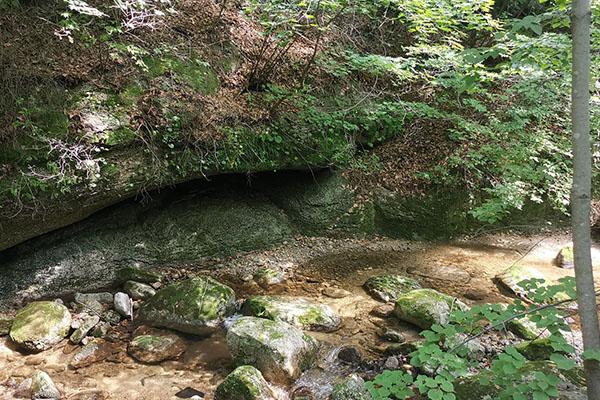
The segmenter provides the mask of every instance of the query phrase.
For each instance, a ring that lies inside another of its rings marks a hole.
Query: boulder
[[[363,286],[368,293],[377,300],[388,302],[396,301],[400,296],[412,290],[418,289],[422,288],[416,280],[399,275],[382,275],[380,276],[375,276],[368,279]]]
[[[574,259],[573,246],[569,245],[562,248],[559,252],[556,258],[556,261],[559,267],[566,269],[570,269],[574,268]]]
[[[394,315],[399,319],[413,324],[423,329],[428,329],[434,324],[445,324],[449,322],[450,313],[454,310],[466,310],[467,306],[456,298],[437,291],[433,289],[418,289],[409,292],[399,297],[395,304]]]
[[[74,309],[84,312],[99,314],[108,310],[112,307],[113,303],[113,297],[112,293],[103,292],[101,293],[76,293],[74,296],[74,300],[75,304]]]
[[[330,397],[331,400],[371,400],[372,397],[364,384],[364,380],[356,374],[354,374],[335,385]]]
[[[125,318],[132,318],[133,314],[133,303],[130,297],[125,293],[121,292],[117,292],[114,296],[114,307],[115,311]]]
[[[235,294],[231,288],[218,282],[212,278],[200,276],[166,286],[158,291],[157,294],[144,303],[140,309],[138,319],[150,326],[163,327],[198,335],[209,335],[215,331],[223,320],[234,313],[236,309]]]
[[[535,361],[538,360],[538,361],[549,360],[551,355],[556,352],[552,346],[550,338],[539,338],[531,341],[523,342],[516,346],[517,351],[529,360]]]
[[[520,283],[527,280],[536,279],[546,280],[545,275],[539,270],[523,264],[517,263],[496,276],[496,278],[499,282],[518,296],[526,296],[527,292],[521,287]]]
[[[242,307],[242,313],[245,315],[283,321],[303,329],[319,331],[332,331],[337,329],[341,324],[341,317],[332,310],[329,306],[313,302],[303,298],[287,296],[256,296],[246,299]]]
[[[244,365],[237,368],[230,374],[225,379],[217,388],[215,394],[215,400],[276,400],[277,398],[271,387],[265,379],[259,370],[251,366]]]
[[[48,301],[40,301],[38,302],[32,302],[18,312],[12,324],[10,332],[10,337],[14,342],[27,349],[33,351],[42,351],[48,349],[59,342],[66,337],[70,330],[71,322],[71,314],[65,306],[56,302]]]
[[[101,339],[93,339],[83,346],[73,357],[70,363],[70,366],[76,369],[85,367],[104,360],[111,356],[115,352],[111,344]]]
[[[37,371],[32,377],[31,388],[31,398],[34,400],[48,399],[49,400],[58,400],[61,398],[61,394],[50,377],[46,372],[41,371]]]
[[[147,284],[133,281],[127,281],[123,287],[126,293],[134,300],[144,300],[150,298],[156,294],[156,290],[151,286]]]
[[[265,378],[272,382],[287,383],[299,376],[302,371],[310,368],[315,361],[319,346],[317,341],[294,326],[281,321],[273,321],[261,318],[251,317],[242,317],[233,323],[227,334],[227,344],[234,360],[237,365],[252,365],[261,371]]]
[[[150,334],[138,335],[128,344],[128,354],[138,361],[146,363],[158,363],[167,360],[171,360],[179,358],[186,348],[185,343],[180,337],[175,334],[168,332],[155,330]]]

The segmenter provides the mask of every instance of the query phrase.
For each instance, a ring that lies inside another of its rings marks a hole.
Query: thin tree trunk
[[[572,194],[572,222],[578,309],[581,319],[584,348],[592,350],[600,350],[600,328],[598,318],[591,257],[590,218],[591,184],[591,159],[589,115],[590,35],[591,12],[590,0],[573,0],[572,21],[573,47],[572,90],[572,117],[574,170]],[[589,400],[600,400],[600,362],[588,360],[585,364],[585,369]]]

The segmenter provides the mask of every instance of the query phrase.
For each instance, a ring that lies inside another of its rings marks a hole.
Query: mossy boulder
[[[147,363],[158,363],[167,360],[177,359],[185,350],[185,342],[177,335],[169,332],[156,330],[147,334],[136,336],[129,344],[127,350],[129,355],[140,362]]]
[[[242,307],[242,313],[246,315],[282,321],[303,329],[319,331],[332,331],[337,329],[341,324],[341,317],[336,313],[327,305],[321,304],[302,298],[286,296],[256,296],[246,299]]]
[[[389,302],[395,301],[402,295],[412,290],[420,289],[421,285],[414,279],[399,275],[382,275],[380,276],[374,276],[370,278],[364,283],[363,288],[373,297],[378,300]]]
[[[304,371],[310,368],[314,364],[319,347],[318,342],[298,328],[284,322],[252,317],[241,317],[231,326],[227,334],[227,343],[235,363],[239,365],[252,365],[261,371],[265,378],[270,381],[286,384],[297,378]]]
[[[559,267],[567,269],[571,269],[574,268],[574,254],[572,245],[569,245],[562,248],[559,252],[556,258],[556,261]]]
[[[331,400],[371,400],[372,396],[366,388],[364,384],[364,380],[357,375],[352,375],[335,385],[330,397]]]
[[[496,278],[499,282],[518,296],[524,296],[528,293],[519,285],[524,281],[534,279],[538,279],[546,281],[545,275],[540,271],[530,266],[524,265],[526,264],[517,263],[496,276]]]
[[[465,310],[469,307],[456,298],[432,289],[417,289],[404,294],[397,299],[394,310],[394,315],[399,319],[413,324],[423,329],[428,329],[434,324],[444,324],[449,321],[450,313],[454,310]]]
[[[224,285],[209,277],[200,276],[172,284],[160,290],[151,298],[142,305],[139,312],[138,319],[142,322],[155,327],[164,327],[187,333],[205,336],[214,332],[225,317],[232,315],[236,311],[235,292],[229,287]]]
[[[71,325],[71,314],[65,306],[56,302],[48,301],[31,302],[17,313],[11,327],[10,334],[11,340],[27,350],[36,351],[42,351],[50,348],[59,342],[68,335]]]
[[[259,370],[251,366],[244,365],[237,368],[230,374],[225,379],[217,388],[215,394],[215,400],[278,400],[272,389]]]
[[[529,360],[537,361],[549,360],[551,355],[555,353],[554,349],[551,344],[551,340],[548,338],[541,338],[530,341],[520,343],[516,347],[517,351]]]

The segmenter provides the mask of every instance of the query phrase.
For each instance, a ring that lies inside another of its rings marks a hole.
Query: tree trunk
[[[578,309],[581,318],[582,332],[585,350],[600,350],[600,328],[598,318],[591,255],[590,220],[591,185],[591,159],[589,115],[590,35],[590,27],[591,15],[590,0],[574,0],[572,14],[573,54],[572,83],[572,116],[574,169],[572,195],[572,222]],[[600,400],[600,362],[589,360],[585,362],[585,368],[589,400]]]

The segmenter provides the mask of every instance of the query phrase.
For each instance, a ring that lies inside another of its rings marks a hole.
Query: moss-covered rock
[[[549,360],[551,354],[555,352],[552,346],[549,338],[541,338],[530,341],[521,343],[516,346],[517,351],[529,360],[535,361],[538,360],[538,361]]]
[[[230,374],[226,378],[217,388],[215,394],[215,400],[278,400],[270,386],[259,370],[251,366],[239,366]]]
[[[214,332],[225,317],[232,315],[236,310],[235,293],[231,288],[218,282],[212,278],[200,276],[172,284],[158,291],[154,296],[144,303],[140,309],[138,319],[150,326],[163,327],[198,335],[208,335]]]
[[[66,337],[69,332],[71,325],[71,314],[65,306],[56,302],[47,301],[31,302],[17,313],[11,327],[10,333],[10,337],[14,342],[28,350],[35,351],[42,351],[48,349],[59,342]]]
[[[526,295],[526,292],[519,284],[526,280],[537,279],[546,280],[545,275],[540,271],[530,266],[521,263],[517,263],[496,276],[497,280],[506,287],[519,296]]]
[[[432,289],[417,289],[404,294],[398,298],[395,304],[394,315],[399,319],[413,324],[423,329],[428,329],[434,324],[444,324],[449,321],[450,313],[454,310],[463,310],[468,309],[466,305],[456,298],[439,292]]]
[[[234,360],[237,365],[252,365],[261,371],[265,378],[272,382],[287,383],[299,376],[301,372],[308,369],[314,364],[319,346],[317,341],[297,328],[282,321],[275,321],[253,317],[242,317],[231,326],[227,334],[227,344]]]
[[[372,398],[369,392],[364,385],[364,380],[357,375],[352,375],[347,378],[343,380],[335,385],[330,397],[331,400],[371,400]]]
[[[557,264],[562,268],[569,269],[574,268],[574,259],[573,246],[569,245],[562,248],[559,252],[556,259]]]
[[[341,318],[327,305],[321,304],[302,298],[286,296],[256,296],[246,299],[242,307],[242,314],[252,316],[274,320],[283,321],[303,329],[319,331],[332,331],[338,329],[341,323]]]
[[[390,302],[395,301],[402,295],[412,290],[420,289],[421,285],[414,279],[399,275],[382,275],[380,276],[374,276],[370,278],[364,283],[363,287],[373,298],[386,302]]]
[[[177,359],[185,350],[185,343],[178,335],[168,332],[155,330],[149,334],[139,335],[134,338],[129,344],[127,350],[129,355],[141,362],[148,363],[158,363],[167,360]]]
[[[280,284],[285,281],[286,277],[285,272],[279,269],[271,268],[264,267],[257,270],[253,277],[253,278],[258,285],[265,289],[271,286]]]

